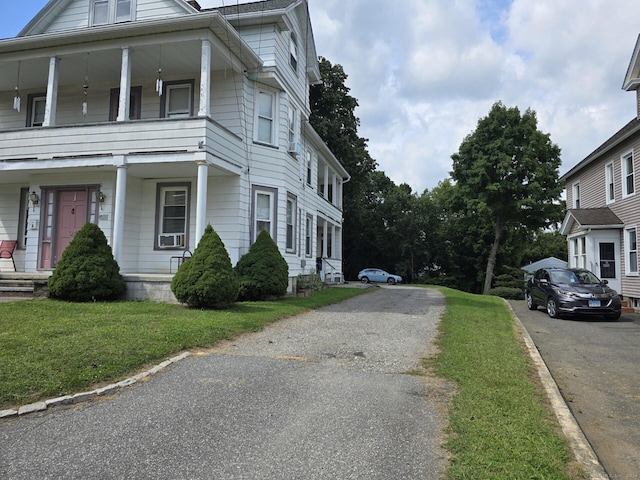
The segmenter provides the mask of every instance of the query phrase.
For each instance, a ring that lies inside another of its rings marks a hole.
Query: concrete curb
[[[584,468],[590,480],[611,480],[598,458],[585,436],[563,398],[553,378],[532,339],[510,304],[505,299],[505,303],[508,307],[520,330],[532,361],[536,368],[557,419],[578,463]]]
[[[157,373],[172,364],[191,356],[190,352],[185,352],[161,363],[148,370],[135,375],[119,382],[112,384],[90,391],[77,393],[73,395],[67,395],[22,406],[17,409],[0,410],[0,419],[5,418],[13,417],[46,410],[51,407],[67,404],[72,404],[84,402],[92,399],[96,397],[110,394],[121,388],[124,388],[132,385],[144,378]]]

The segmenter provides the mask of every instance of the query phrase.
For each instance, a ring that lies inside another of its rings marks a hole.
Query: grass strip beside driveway
[[[243,333],[260,330],[268,323],[312,309],[344,300],[367,291],[359,288],[328,288],[307,297],[287,298],[273,301],[237,303],[225,310],[198,310],[176,305],[148,302],[70,303],[46,299],[0,303],[0,409],[18,406],[46,399],[87,390],[94,386],[119,380],[151,364],[186,349],[210,346],[221,340],[233,338]]]
[[[450,436],[446,446],[451,455],[448,479],[500,480],[527,479],[561,480],[583,478],[573,463],[566,443],[548,409],[544,406],[545,398],[536,385],[537,380],[524,346],[520,341],[510,312],[502,299],[490,296],[473,295],[446,288],[440,288],[447,298],[446,311],[441,321],[439,343],[441,351],[438,357],[426,362],[435,367],[436,373],[454,382],[458,388],[450,410]]]

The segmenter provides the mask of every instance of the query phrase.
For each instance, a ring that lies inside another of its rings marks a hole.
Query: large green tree
[[[559,180],[560,148],[551,141],[549,135],[538,130],[536,114],[529,108],[522,114],[517,107],[509,108],[497,101],[487,116],[479,120],[475,131],[464,139],[457,153],[452,155],[453,165],[451,176],[456,184],[457,193],[465,202],[464,215],[480,223],[492,226],[493,238],[486,263],[483,293],[489,293],[499,249],[506,230],[516,228],[538,229],[556,222],[561,218],[562,208],[559,201],[563,186]]]

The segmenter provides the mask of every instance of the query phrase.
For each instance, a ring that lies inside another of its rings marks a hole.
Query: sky
[[[640,2],[627,0],[308,0],[317,53],[335,65],[340,64],[348,76],[346,85],[359,105],[355,112],[360,121],[359,136],[368,139],[368,150],[382,171],[397,184],[408,183],[417,194],[432,189],[449,176],[452,154],[456,153],[463,139],[475,130],[479,119],[486,116],[495,102],[500,101],[506,106],[535,110],[538,120],[538,129],[550,135],[551,141],[562,149],[561,175],[587,156],[636,115],[635,93],[620,89],[640,30],[636,25],[640,14]],[[2,0],[4,13],[0,18],[0,38],[14,37],[45,4],[46,0]],[[234,5],[236,0],[200,0],[201,6]]]

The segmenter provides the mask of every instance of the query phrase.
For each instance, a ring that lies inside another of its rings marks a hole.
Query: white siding
[[[85,28],[89,26],[89,10],[90,0],[74,0],[47,28],[45,33],[49,33],[80,28]]]

